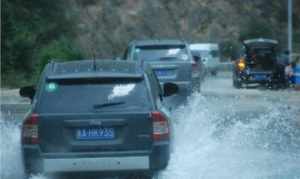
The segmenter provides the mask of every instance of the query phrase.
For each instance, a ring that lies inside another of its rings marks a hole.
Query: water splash
[[[23,170],[21,160],[20,136],[20,132],[19,125],[14,121],[12,116],[9,117],[12,118],[7,121],[0,119],[0,154],[1,158],[0,165],[0,178],[3,179],[7,179],[22,178],[23,174]],[[3,117],[1,114],[1,118]]]
[[[164,171],[158,174],[157,178],[164,179],[180,179],[185,178],[189,179],[214,178],[246,178],[244,179],[252,178],[300,178],[300,146],[300,125],[296,120],[298,117],[293,107],[285,106],[279,100],[274,102],[268,98],[256,100],[257,104],[252,101],[247,104],[241,104],[241,101],[247,102],[247,100],[236,97],[221,98],[204,96],[198,93],[194,93],[191,97],[186,105],[180,106],[173,114],[172,136],[173,140],[171,158],[168,168]],[[21,161],[20,138],[20,131],[18,123],[13,119],[6,121],[0,119],[0,128],[1,132],[0,141],[1,160],[0,173],[1,179],[18,179],[23,177],[23,170]],[[252,113],[248,109],[242,110],[246,106],[256,106]],[[46,177],[41,175],[31,177],[31,179],[46,179]]]
[[[173,126],[173,149],[170,162],[168,168],[159,174],[158,178],[168,179],[195,178],[252,178],[300,178],[300,149],[300,129],[294,109],[283,105],[279,101],[276,103],[267,99],[257,99],[257,103],[263,103],[264,108],[258,107],[255,113],[243,112],[239,97],[220,98],[214,97],[205,97],[200,94],[194,94],[188,104],[179,108],[173,115],[175,122]]]
[[[1,114],[0,123],[0,178],[3,179],[21,179],[25,177],[24,172],[21,153],[21,140],[20,136],[21,136],[20,122],[14,114],[10,113],[4,114],[6,115]],[[31,176],[30,179],[46,179],[46,177],[42,175],[38,175],[34,176]]]

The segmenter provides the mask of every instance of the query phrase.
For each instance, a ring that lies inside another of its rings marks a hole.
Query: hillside
[[[43,66],[51,59],[71,60],[75,59],[90,58],[94,55],[98,58],[111,58],[121,55],[128,42],[134,39],[165,38],[181,38],[191,42],[217,42],[221,44],[223,55],[228,57],[237,47],[242,39],[258,37],[268,37],[280,40],[282,49],[286,49],[287,39],[287,6],[286,1],[282,0],[267,1],[255,0],[250,1],[238,0],[219,0],[215,1],[207,0],[154,0],[150,1],[142,0],[128,0],[124,1],[118,0],[105,1],[93,0],[86,1],[82,0],[61,0],[49,1],[43,0],[31,2],[19,0],[2,0],[2,17],[1,26],[2,30],[1,53],[2,86],[19,86],[35,81]],[[296,52],[300,52],[300,23],[294,23],[294,44]],[[294,1],[294,22],[300,22],[300,1]]]

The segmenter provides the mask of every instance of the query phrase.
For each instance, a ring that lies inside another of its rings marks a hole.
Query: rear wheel
[[[129,175],[123,178],[122,176],[121,179],[152,179],[153,178],[152,174],[132,174],[130,175]]]
[[[24,177],[22,178],[26,179],[30,179],[33,178],[33,177],[38,175],[39,174],[31,171],[26,171],[25,169],[24,173]]]
[[[25,173],[23,179],[30,179],[31,175],[27,173]]]

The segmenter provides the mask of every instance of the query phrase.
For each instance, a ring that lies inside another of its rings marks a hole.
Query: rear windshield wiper
[[[172,60],[176,60],[178,58],[176,57],[162,57],[159,59],[163,61]]]
[[[110,102],[99,104],[97,104],[93,105],[94,110],[95,109],[98,109],[111,106],[120,105],[125,104],[125,102],[123,101],[118,101],[116,102]]]

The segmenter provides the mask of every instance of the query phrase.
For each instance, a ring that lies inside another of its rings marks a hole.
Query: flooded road
[[[240,179],[241,178],[249,179],[256,178],[300,178],[300,92],[290,90],[274,91],[263,89],[234,89],[231,84],[230,74],[223,74],[216,78],[210,77],[203,84],[201,93],[195,93],[191,96],[186,104],[178,107],[173,113],[172,135],[173,139],[171,159],[167,169],[157,174],[156,178],[163,179],[179,179],[234,178]],[[0,173],[1,179],[6,179],[23,178],[20,151],[20,141],[19,120],[26,107],[19,104],[25,102],[15,97],[5,97],[4,101],[8,100],[11,104],[18,103],[19,105],[13,105],[6,107],[1,118],[0,128],[1,132],[0,141],[1,160]],[[35,176],[31,178],[39,179],[44,178],[43,176]]]
[[[246,89],[236,90],[231,87],[231,82],[229,78],[224,78],[212,79],[207,80],[201,94],[194,94],[187,105],[180,108],[173,114],[176,119],[174,126],[174,141],[172,157],[168,169],[160,174],[158,178],[171,178],[175,179],[186,178],[251,178],[300,178],[300,151],[299,94],[291,91],[275,91],[251,89]]]

